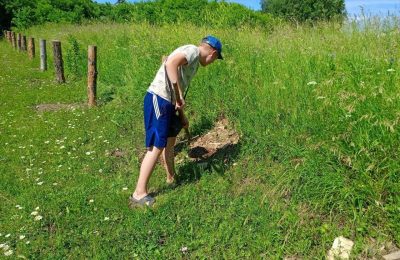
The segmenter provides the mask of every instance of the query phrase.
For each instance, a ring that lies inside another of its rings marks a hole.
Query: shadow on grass
[[[159,195],[172,190],[181,185],[197,182],[205,174],[212,172],[220,175],[224,175],[227,170],[231,167],[236,160],[240,152],[241,144],[237,143],[238,144],[228,144],[221,148],[216,150],[213,154],[207,157],[208,154],[206,148],[198,146],[188,150],[188,154],[193,156],[195,155],[199,157],[193,158],[192,156],[191,160],[184,163],[176,168],[176,172],[175,183],[170,185],[165,186],[150,194],[155,197]]]
[[[168,185],[157,192],[157,194],[163,193],[185,183],[197,182],[205,174],[210,173],[222,175],[228,170],[237,159],[240,153],[241,147],[240,137],[238,133],[228,127],[229,123],[227,119],[222,116],[213,125],[213,121],[205,119],[199,120],[197,124],[192,127],[192,135],[196,135],[192,138],[179,138],[180,140],[174,147],[176,159],[182,162],[176,166],[176,175],[174,185]]]
[[[241,145],[238,143],[236,144],[228,144],[218,149],[214,152],[211,155],[206,148],[199,146],[192,148],[188,151],[189,157],[191,157],[191,160],[181,165],[177,170],[177,175],[176,180],[178,185],[185,183],[195,182],[199,180],[205,172],[214,172],[222,176],[232,165],[236,160],[240,152]]]

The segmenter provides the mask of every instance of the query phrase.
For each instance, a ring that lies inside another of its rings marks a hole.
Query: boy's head
[[[209,35],[202,39],[202,41],[200,44],[200,63],[202,66],[206,66],[210,64],[216,60],[217,59],[223,59],[222,54],[222,45],[219,39],[213,36]]]

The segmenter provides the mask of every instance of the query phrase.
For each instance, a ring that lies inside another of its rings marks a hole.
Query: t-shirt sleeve
[[[194,62],[196,59],[198,55],[198,48],[195,46],[188,46],[184,48],[183,48],[182,52],[184,55],[188,63],[188,65]]]

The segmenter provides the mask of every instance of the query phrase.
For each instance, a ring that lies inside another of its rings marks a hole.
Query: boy
[[[169,55],[163,63],[147,91],[144,101],[144,118],[146,134],[146,142],[147,152],[142,162],[139,176],[136,188],[130,199],[130,206],[141,206],[145,205],[150,206],[154,205],[155,199],[148,194],[147,189],[148,182],[155,165],[161,154],[167,174],[167,183],[173,183],[175,174],[174,163],[174,147],[177,135],[182,127],[188,129],[189,123],[184,113],[185,102],[183,93],[188,87],[200,64],[206,66],[212,63],[217,59],[223,59],[221,54],[222,50],[222,45],[219,39],[213,36],[206,36],[202,41],[199,46],[191,45],[187,45],[179,47]]]

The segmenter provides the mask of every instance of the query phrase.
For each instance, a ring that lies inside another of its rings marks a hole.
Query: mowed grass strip
[[[59,85],[55,83],[52,69],[43,73],[38,70],[38,58],[31,62],[25,54],[16,52],[4,41],[0,42],[1,64],[0,79],[1,183],[0,242],[7,245],[14,255],[36,258],[88,257],[107,258],[172,258],[197,257],[238,258],[298,256],[308,258],[320,258],[325,255],[335,237],[342,235],[356,241],[353,255],[364,257],[379,256],[381,246],[391,242],[398,243],[399,237],[398,127],[399,117],[398,43],[400,36],[397,30],[387,29],[354,30],[342,29],[338,24],[323,24],[312,28],[283,26],[270,33],[254,28],[231,29],[210,31],[188,25],[155,27],[147,25],[93,24],[79,26],[50,24],[29,29],[25,33],[36,38],[61,39],[67,60],[67,84]],[[216,163],[216,167],[206,171],[185,161],[176,166],[182,184],[173,190],[165,184],[165,172],[158,166],[150,183],[152,191],[158,193],[155,209],[131,210],[127,208],[127,198],[133,190],[138,172],[140,155],[143,151],[142,98],[160,63],[161,56],[170,52],[178,45],[197,42],[208,33],[218,35],[224,43],[225,60],[199,71],[187,99],[192,133],[205,133],[222,113],[243,136],[233,164]],[[33,109],[34,105],[60,103],[69,104],[86,102],[85,75],[70,75],[75,68],[85,72],[85,52],[88,44],[98,44],[100,107],[93,109],[80,108],[54,112],[38,112]],[[117,148],[125,152],[123,157],[109,156]]]

